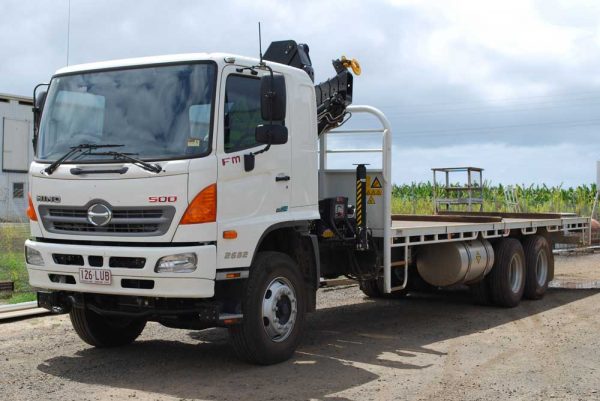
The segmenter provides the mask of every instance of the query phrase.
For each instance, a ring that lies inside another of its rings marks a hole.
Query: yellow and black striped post
[[[366,205],[367,198],[366,197],[367,175],[365,164],[359,164],[356,169],[356,214],[355,212],[357,229],[357,248],[361,250],[368,250],[367,232]]]

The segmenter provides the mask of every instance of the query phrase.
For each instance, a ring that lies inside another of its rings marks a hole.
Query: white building
[[[33,129],[32,98],[4,94],[0,94],[0,221],[26,221],[26,215],[28,187],[27,172],[33,157],[32,141]]]

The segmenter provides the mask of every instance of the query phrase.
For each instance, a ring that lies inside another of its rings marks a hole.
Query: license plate
[[[107,269],[79,268],[79,276],[80,282],[88,284],[111,285],[111,271]]]

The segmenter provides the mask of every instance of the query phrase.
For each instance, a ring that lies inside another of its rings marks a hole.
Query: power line
[[[523,100],[536,99],[552,99],[554,98],[563,99],[571,97],[580,98],[596,97],[600,96],[600,90],[598,91],[564,93],[560,94],[527,96],[516,97],[494,98],[473,101],[473,100],[445,102],[432,103],[428,103],[408,105],[408,107],[400,106],[396,103],[395,104],[381,105],[378,107],[383,108],[394,108],[398,107],[409,108],[428,108],[439,106],[452,106],[469,104],[478,105],[490,105],[495,102],[501,102],[505,103],[518,102]]]
[[[533,103],[510,106],[485,106],[469,108],[443,109],[437,109],[417,111],[394,111],[393,108],[387,108],[393,110],[385,112],[387,115],[402,116],[408,117],[415,116],[423,116],[437,114],[474,114],[497,113],[519,113],[533,111],[549,110],[559,108],[569,108],[596,105],[600,102],[600,98],[592,98],[584,100],[592,100],[587,102],[575,103],[567,100],[538,103]]]
[[[412,137],[416,136],[423,137],[439,137],[448,136],[448,134],[456,135],[471,134],[475,133],[479,135],[485,135],[497,130],[512,129],[532,127],[561,127],[566,128],[577,127],[596,126],[600,125],[600,119],[595,119],[593,120],[569,121],[541,122],[526,124],[518,124],[499,126],[476,127],[460,129],[439,129],[433,130],[407,131],[395,130],[394,134],[403,136],[404,137]],[[429,134],[442,134],[440,135],[427,135]]]

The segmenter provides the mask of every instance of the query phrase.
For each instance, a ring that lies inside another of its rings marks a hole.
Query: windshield
[[[122,144],[118,151],[129,153],[142,160],[156,160],[197,157],[205,156],[210,152],[211,134],[216,67],[212,62],[199,64],[161,66],[86,73],[56,77],[52,81],[41,122],[38,152],[38,160],[56,160],[75,146],[82,144]],[[96,161],[113,159],[109,156],[90,155],[80,161]]]

